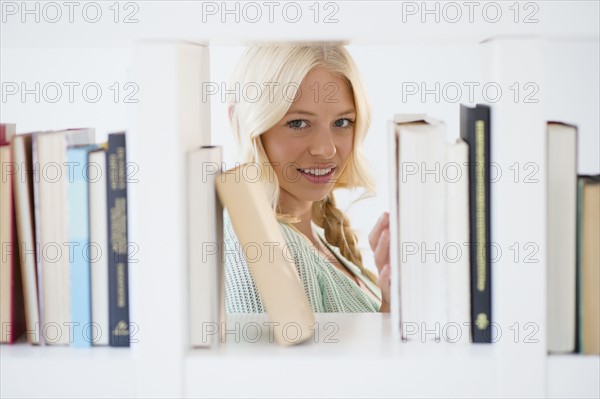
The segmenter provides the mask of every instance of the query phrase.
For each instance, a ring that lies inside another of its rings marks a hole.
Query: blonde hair
[[[355,234],[351,229],[349,219],[336,206],[333,191],[338,188],[365,188],[366,192],[360,198],[371,195],[375,192],[374,180],[368,170],[361,148],[371,121],[371,111],[357,67],[344,46],[340,45],[318,44],[306,45],[278,45],[248,46],[234,72],[228,87],[231,124],[239,146],[242,162],[254,162],[262,171],[262,180],[278,220],[288,223],[298,222],[297,218],[278,213],[279,183],[259,137],[278,123],[289,110],[300,84],[312,69],[319,66],[347,80],[353,93],[356,116],[352,150],[346,166],[335,183],[332,191],[321,201],[312,203],[312,218],[314,223],[324,229],[326,240],[340,249],[341,254],[356,265],[375,283],[377,277],[364,267]]]

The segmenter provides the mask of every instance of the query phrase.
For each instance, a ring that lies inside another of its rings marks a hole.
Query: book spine
[[[69,216],[68,220],[70,245],[74,247],[70,257],[71,307],[71,315],[74,329],[73,330],[72,345],[78,347],[90,347],[92,342],[91,306],[89,239],[88,212],[89,214],[87,184],[87,173],[88,169],[87,158],[88,147],[80,147],[67,149],[69,165],[68,169],[69,179],[68,200],[69,204],[68,208]]]
[[[90,254],[90,271],[92,306],[92,322],[97,331],[98,335],[94,337],[92,345],[109,345],[109,294],[108,271],[107,216],[107,198],[106,149],[99,149],[88,153],[89,172],[88,178],[89,214],[89,228],[90,250],[94,249],[94,254]]]
[[[221,248],[223,241],[223,209],[217,197],[215,180],[222,161],[222,147],[206,146],[188,154],[188,245],[189,261],[190,333],[190,339],[192,347],[204,347],[218,344],[217,335],[207,333],[208,329],[219,328],[221,320],[221,301],[223,284]]]
[[[15,220],[13,194],[13,181],[9,174],[13,163],[10,144],[0,145],[0,162],[2,166],[3,174],[0,193],[0,216],[3,222],[0,228],[0,238],[2,257],[0,264],[0,333],[0,342],[7,343],[13,343],[20,336],[24,329],[23,308],[22,294],[20,273],[18,269],[18,248],[16,242]]]
[[[126,150],[125,133],[116,133],[108,135],[107,166],[107,204],[108,244],[109,296],[109,346],[129,346],[130,340],[129,316],[128,281],[128,252],[127,229],[127,198],[126,175]]]
[[[16,165],[16,172],[13,176],[14,191],[18,249],[21,266],[21,274],[23,285],[25,314],[26,318],[26,334],[29,342],[36,345],[40,343],[40,324],[37,289],[36,266],[35,260],[36,248],[33,228],[34,224],[33,217],[33,175],[31,158],[32,142],[32,134],[16,136],[13,140],[13,158]]]
[[[490,116],[489,107],[478,105],[474,109],[469,107],[461,106],[461,137],[469,143],[469,172],[470,244],[471,290],[471,333],[473,342],[480,343],[491,343],[491,291],[490,236],[490,145]]]

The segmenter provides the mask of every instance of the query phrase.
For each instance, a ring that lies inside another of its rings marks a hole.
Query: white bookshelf
[[[317,322],[338,324],[337,343],[314,342],[284,349],[268,342],[231,342],[209,350],[189,350],[186,345],[185,282],[183,247],[184,208],[166,204],[182,200],[183,179],[173,179],[161,165],[170,165],[172,173],[181,173],[182,150],[207,138],[172,139],[183,123],[175,101],[161,101],[156,92],[140,98],[154,106],[153,120],[160,120],[163,125],[141,124],[135,117],[135,105],[105,101],[95,105],[80,102],[52,104],[2,101],[2,121],[16,122],[18,132],[80,125],[95,126],[100,140],[106,132],[124,128],[132,132],[130,155],[149,167],[140,171],[146,181],[160,172],[161,196],[152,197],[156,188],[141,181],[131,192],[130,239],[147,244],[138,264],[130,266],[130,301],[132,320],[140,325],[139,340],[131,349],[0,346],[0,397],[133,397],[350,396],[414,397],[421,396],[494,397],[500,396],[543,397],[600,397],[600,358],[576,355],[547,355],[545,349],[545,288],[543,252],[537,265],[504,262],[493,265],[493,316],[503,327],[504,336],[494,345],[467,345],[402,343],[392,338],[390,315],[317,314]],[[449,128],[457,133],[458,104],[402,103],[388,87],[399,88],[393,70],[424,71],[414,77],[419,80],[469,78],[498,81],[531,80],[540,83],[540,103],[527,107],[527,113],[509,101],[497,103],[493,128],[511,132],[502,144],[523,144],[518,148],[493,147],[506,162],[530,160],[546,165],[539,143],[545,120],[553,118],[579,123],[584,143],[579,173],[600,173],[598,162],[598,82],[599,2],[537,2],[539,23],[514,23],[510,17],[491,24],[480,18],[471,23],[423,22],[413,18],[401,23],[402,2],[338,2],[337,23],[313,23],[309,17],[293,25],[277,17],[273,23],[223,23],[211,18],[202,23],[202,3],[182,2],[175,6],[160,2],[136,2],[138,24],[113,23],[108,17],[93,25],[80,19],[72,23],[23,23],[9,15],[0,27],[2,81],[89,81],[91,77],[107,87],[113,82],[139,81],[141,75],[155,73],[157,81],[176,82],[176,71],[166,58],[155,65],[140,63],[132,44],[139,39],[181,40],[204,43],[211,57],[221,48],[227,49],[255,40],[286,40],[339,40],[349,43],[360,67],[374,58],[367,71],[383,71],[381,77],[371,72],[364,78],[375,99],[372,149],[385,144],[386,138],[373,133],[386,131],[387,119],[406,108],[420,109],[449,121]],[[502,200],[493,215],[494,236],[501,240],[545,243],[545,207],[542,186],[526,187],[504,184],[492,198]],[[538,344],[515,343],[508,326],[533,322],[539,325]],[[222,126],[212,110],[212,142],[232,144],[221,137]],[[462,49],[465,59],[444,59],[446,48]],[[375,206],[385,210],[388,197],[383,186]],[[229,322],[263,322],[262,315],[249,318],[231,318]],[[375,169],[385,175],[387,164],[380,159],[374,161]],[[511,2],[499,2],[504,14],[512,17]],[[487,38],[511,35],[504,40],[481,44]],[[112,16],[109,3],[100,3],[105,16]],[[141,135],[154,129],[152,144]],[[312,16],[309,3],[302,4],[304,14]],[[463,76],[452,72],[462,68],[470,72]],[[211,59],[211,75],[218,74]],[[566,104],[557,99],[565,96],[571,100]],[[165,99],[178,93],[164,92]]]

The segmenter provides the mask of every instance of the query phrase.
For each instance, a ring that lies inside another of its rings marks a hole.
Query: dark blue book
[[[124,132],[108,134],[108,146],[106,162],[107,180],[107,194],[108,250],[109,290],[109,346],[130,346],[128,281],[128,258],[127,215],[126,152],[126,140]]]
[[[469,145],[469,205],[471,292],[471,329],[473,343],[488,343],[492,342],[491,329],[492,318],[491,309],[491,279],[490,248],[491,237],[490,222],[491,218],[490,193],[490,107],[485,105],[477,104],[474,108],[463,105],[460,106],[460,136]]]

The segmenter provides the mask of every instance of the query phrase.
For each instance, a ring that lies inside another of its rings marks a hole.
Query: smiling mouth
[[[338,168],[334,166],[324,168],[301,168],[297,169],[304,178],[311,182],[316,183],[329,183]]]

